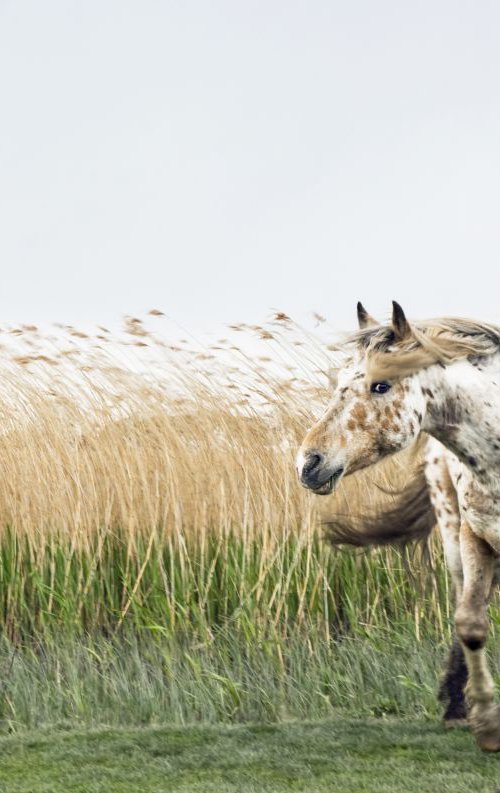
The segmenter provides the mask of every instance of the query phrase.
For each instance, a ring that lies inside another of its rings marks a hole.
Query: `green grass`
[[[284,636],[299,625],[329,634],[363,633],[373,627],[390,628],[404,622],[417,638],[427,632],[442,636],[450,616],[449,595],[445,569],[440,555],[430,564],[429,557],[415,550],[406,552],[385,548],[358,553],[331,548],[317,535],[264,532],[262,537],[248,539],[231,532],[167,537],[153,532],[150,538],[109,532],[89,538],[81,548],[72,541],[54,536],[41,545],[7,531],[0,534],[0,629],[12,638],[47,635],[54,631],[115,633],[121,626],[158,629],[170,635],[188,631],[205,641],[214,629],[223,625],[247,631],[252,641],[257,633],[273,631]]]
[[[384,720],[356,721],[344,719],[317,723],[291,723],[271,726],[210,727],[127,729],[104,729],[87,732],[50,732],[0,738],[0,793],[168,793],[281,793],[285,791],[356,793],[493,793],[500,785],[500,757],[481,754],[467,730],[446,731],[437,723]]]
[[[0,644],[0,731],[20,731],[53,725],[96,727],[100,725],[127,725],[260,722],[270,723],[294,719],[317,719],[333,717],[346,712],[364,717],[395,715],[435,717],[440,712],[436,695],[439,671],[443,668],[446,646],[427,640],[419,643],[401,632],[391,635],[380,630],[362,638],[325,639],[313,634],[296,633],[285,640],[278,636],[252,641],[237,632],[221,631],[205,644],[192,637],[169,638],[160,634],[124,635],[114,640],[60,637],[56,640],[13,646],[5,640]]]
[[[187,637],[173,640],[160,635],[131,635],[109,640],[89,637],[15,646],[0,641],[0,734],[47,728],[95,728],[103,725],[116,726],[259,723],[270,724],[294,720],[357,717],[365,719],[390,716],[436,719],[443,713],[437,699],[438,680],[444,667],[447,646],[427,639],[418,643],[410,636],[377,632],[364,637],[325,641],[314,635],[297,634],[284,641],[278,638],[252,643],[236,633],[219,632],[210,643],[201,643]],[[500,669],[500,648],[492,644],[493,671]]]
[[[145,544],[137,537],[132,553],[124,538],[111,533],[80,550],[55,538],[37,551],[7,531],[0,540],[0,731],[19,731],[60,724],[75,726],[266,722],[328,718],[344,712],[367,717],[390,715],[435,717],[440,711],[435,696],[451,631],[445,569],[439,556],[434,557],[432,570],[425,556],[387,549],[358,554],[331,549],[315,537],[267,537],[267,546],[232,535],[178,538],[176,542],[163,538]]]
[[[446,733],[438,723],[437,685],[450,635],[450,607],[445,569],[438,554],[430,561],[422,554],[383,549],[365,553],[345,553],[328,547],[315,536],[267,536],[264,545],[232,535],[169,539],[154,535],[149,542],[108,534],[79,549],[53,537],[42,549],[5,532],[0,543],[0,793],[26,793],[158,791],[200,793],[306,791],[418,793],[449,791],[493,792],[500,784],[500,758],[482,756],[468,732]],[[498,607],[492,608],[492,634],[498,634]],[[494,669],[500,668],[499,652],[493,655]]]
[[[0,732],[26,730],[55,725],[79,726],[275,722],[297,719],[321,719],[348,713],[368,718],[386,715],[435,718],[439,713],[436,693],[450,635],[450,618],[445,569],[439,556],[434,557],[432,570],[426,556],[386,549],[357,554],[331,549],[314,536],[267,537],[267,545],[233,536],[178,537],[176,541],[158,537],[146,544],[138,537],[132,550],[124,537],[110,533],[81,549],[54,538],[36,553],[30,543],[5,532],[0,541]],[[492,609],[494,634],[499,609]],[[493,658],[495,668],[499,668],[498,652]]]

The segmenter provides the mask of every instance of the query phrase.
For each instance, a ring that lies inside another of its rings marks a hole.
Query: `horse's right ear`
[[[358,301],[357,306],[357,316],[360,330],[370,326],[374,326],[379,324],[366,310],[360,301]]]
[[[411,336],[411,328],[402,308],[396,301],[392,301],[393,308],[392,319],[392,324],[395,335],[396,341],[402,341]]]

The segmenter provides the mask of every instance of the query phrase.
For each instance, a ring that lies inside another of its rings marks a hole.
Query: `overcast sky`
[[[340,328],[351,327],[359,297],[374,314],[387,315],[391,298],[397,298],[414,318],[460,313],[500,321],[500,3],[495,0],[413,2],[360,0],[286,2],[230,0],[78,0],[0,0],[0,261],[0,323],[30,321],[109,322],[124,313],[136,314],[157,306],[184,324],[208,327],[236,320],[259,321],[275,307],[301,318],[315,309]]]

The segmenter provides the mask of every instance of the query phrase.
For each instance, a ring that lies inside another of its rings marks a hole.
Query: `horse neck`
[[[500,353],[489,357],[471,361],[463,360],[444,367],[435,365],[420,373],[419,378],[427,403],[427,409],[423,429],[438,439],[480,477],[487,478],[490,474],[500,475]]]

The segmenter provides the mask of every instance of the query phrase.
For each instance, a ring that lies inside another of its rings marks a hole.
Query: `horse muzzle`
[[[311,451],[304,455],[302,463],[298,468],[299,478],[302,485],[319,495],[326,495],[330,494],[338,483],[344,472],[344,467],[333,467],[327,463],[323,455],[319,451]]]

